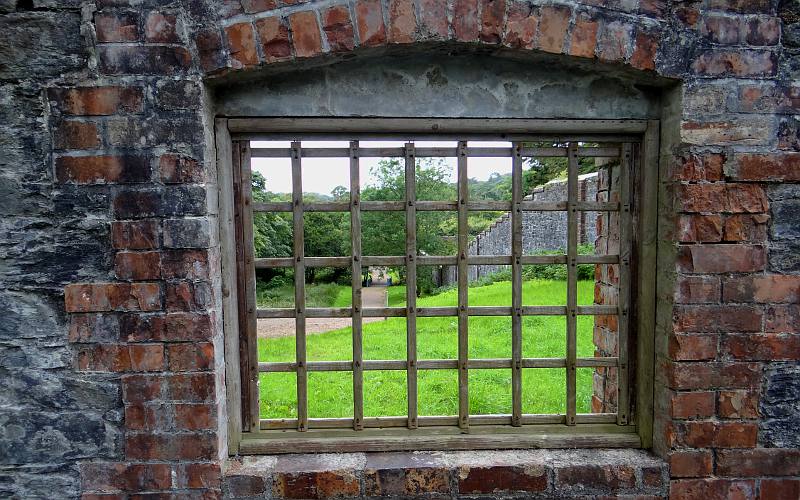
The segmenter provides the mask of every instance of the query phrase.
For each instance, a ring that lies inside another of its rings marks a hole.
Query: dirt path
[[[257,332],[259,338],[274,338],[295,335],[295,318],[279,318],[277,319],[259,319]],[[321,333],[351,326],[353,321],[349,318],[306,318],[306,334],[313,334]],[[362,289],[362,306],[366,308],[375,307],[385,307],[387,302],[387,289],[383,286],[375,286]],[[368,323],[382,320],[385,318],[363,318],[362,323]]]

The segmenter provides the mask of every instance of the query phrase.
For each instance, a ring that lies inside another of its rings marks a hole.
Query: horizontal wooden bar
[[[309,318],[342,318],[351,317],[351,308],[307,308],[304,315]],[[472,306],[467,308],[467,316],[511,316],[513,308],[501,306]],[[522,312],[523,316],[553,316],[566,315],[566,306],[522,306]],[[401,307],[386,307],[384,308],[363,308],[363,317],[406,317],[407,308]],[[581,315],[618,315],[618,305],[586,305],[577,307],[576,314]],[[420,317],[434,317],[457,316],[457,307],[426,307],[416,308],[416,314]],[[295,317],[295,310],[290,308],[257,309],[257,318],[263,319],[286,318]]]
[[[302,158],[349,158],[350,150],[346,147],[330,147],[328,148],[302,148]],[[403,147],[359,148],[357,157],[364,158],[405,157],[405,151]],[[467,157],[510,157],[512,153],[512,147],[467,147],[466,152]],[[553,147],[549,148],[521,148],[521,157],[567,157],[567,148]],[[613,147],[586,147],[578,149],[578,157],[617,158],[620,154],[620,149]],[[453,147],[424,147],[415,149],[416,157],[457,157],[459,148]],[[252,148],[252,158],[291,158],[292,148]]]
[[[305,257],[306,267],[349,267],[351,263],[351,257]],[[513,256],[493,255],[483,255],[479,256],[467,256],[467,265],[511,265]],[[394,266],[405,265],[405,256],[362,256],[361,261],[364,266]],[[525,265],[544,264],[566,264],[567,260],[566,255],[527,255],[521,257],[521,263]],[[255,268],[282,268],[293,267],[296,260],[292,257],[255,258]],[[577,264],[619,264],[619,255],[578,255]],[[456,256],[417,256],[418,265],[457,265],[457,260]]]
[[[342,361],[307,361],[306,366],[306,371],[335,372],[346,372],[353,371],[353,361],[346,360]],[[468,369],[508,369],[512,367],[513,358],[476,358],[468,360],[467,365]],[[362,369],[366,371],[401,371],[407,369],[407,362],[403,360],[362,360]],[[565,358],[521,358],[521,367],[533,369],[542,368],[563,368],[567,365]],[[427,370],[454,370],[458,368],[458,359],[424,359],[416,361],[418,369]],[[618,365],[618,359],[614,357],[588,357],[586,358],[577,358],[577,367],[614,367]],[[293,372],[297,370],[297,362],[259,362],[258,367],[258,372]]]
[[[524,211],[567,211],[567,201],[545,201],[523,200],[520,207]],[[304,212],[350,212],[350,202],[310,202],[304,204]],[[469,211],[502,211],[507,212],[511,210],[511,201],[485,200],[483,201],[468,201],[467,206]],[[403,201],[361,201],[361,211],[382,211],[395,212],[405,211],[405,205]],[[457,201],[447,200],[439,201],[415,201],[417,211],[457,211]],[[619,203],[613,202],[580,201],[575,204],[576,211],[619,211]],[[278,202],[263,202],[253,203],[253,212],[292,212],[291,202]]]

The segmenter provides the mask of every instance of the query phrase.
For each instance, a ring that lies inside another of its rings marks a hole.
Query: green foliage
[[[268,282],[258,280],[256,287],[256,298],[258,307],[267,308],[282,308],[294,306],[294,287],[291,279],[287,280],[285,276],[277,276]],[[348,307],[351,302],[351,287],[332,283],[324,283],[318,284],[313,283],[305,285],[307,307]]]

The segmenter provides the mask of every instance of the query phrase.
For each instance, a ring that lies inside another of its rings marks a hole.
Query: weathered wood
[[[417,278],[416,265],[417,246],[416,231],[416,164],[414,144],[409,142],[405,146],[405,175],[406,229],[406,297],[407,312],[406,319],[407,353],[407,392],[408,414],[408,427],[414,430],[417,426],[417,363],[416,308],[416,282]]]
[[[350,182],[351,254],[352,322],[352,339],[353,361],[352,365],[353,377],[353,392],[354,416],[352,424],[355,431],[363,428],[364,411],[363,394],[363,350],[362,305],[361,230],[360,193],[360,154],[358,141],[351,141],[349,150],[350,164]]]
[[[636,419],[635,423],[644,447],[651,448],[653,440],[654,396],[654,375],[655,353],[654,340],[656,309],[656,291],[657,273],[651,271],[657,267],[658,222],[657,218],[659,171],[659,122],[654,120],[649,122],[643,139],[642,150],[639,156],[640,174],[637,184],[641,186],[638,196],[639,213],[637,226],[638,242],[638,273],[636,302],[637,306],[636,337]]]
[[[304,317],[311,318],[345,318],[353,316],[351,308],[306,308]],[[467,308],[467,316],[511,316],[513,312],[513,307],[495,306],[471,306]],[[565,316],[567,312],[566,306],[522,306],[522,316]],[[382,308],[362,308],[362,317],[403,317],[407,315],[408,309],[403,307],[384,307]],[[417,307],[414,312],[417,317],[433,317],[458,316],[458,307],[436,306],[438,307]],[[614,315],[620,311],[617,305],[591,305],[589,306],[576,306],[575,311],[576,315]],[[257,309],[256,314],[258,319],[291,318],[295,317],[294,309],[288,308],[272,308],[268,309]]]
[[[495,255],[467,255],[467,265],[512,265],[513,256]],[[350,257],[306,257],[306,267],[346,267],[350,265]],[[521,255],[520,260],[523,265],[538,264],[567,264],[567,255]],[[395,266],[405,264],[405,256],[362,256],[362,262],[363,266]],[[294,267],[294,257],[255,258],[255,269]],[[577,255],[577,264],[617,264],[619,260],[619,255]],[[458,260],[457,256],[417,256],[417,265],[458,265]]]
[[[260,416],[259,383],[257,367],[258,359],[257,339],[256,296],[256,283],[254,261],[255,246],[254,245],[252,201],[253,203],[250,148],[248,142],[240,142],[241,196],[239,203],[241,211],[241,223],[243,228],[242,251],[242,275],[246,323],[244,327],[247,338],[248,352],[248,377],[250,382],[248,388],[249,410],[250,414],[248,422],[251,431],[257,430]]]
[[[224,348],[226,389],[228,449],[229,454],[234,455],[239,452],[239,444],[242,431],[242,397],[244,393],[240,371],[237,301],[236,236],[236,225],[234,209],[233,167],[232,163],[233,157],[232,145],[226,119],[216,119],[215,124],[216,166],[217,175],[220,230],[222,294]]]
[[[469,429],[469,388],[468,365],[469,353],[468,330],[468,262],[467,258],[468,250],[468,209],[467,204],[469,200],[468,171],[467,141],[459,141],[457,151],[458,222],[457,256],[458,260],[457,277],[458,285],[458,382],[459,408],[458,425],[463,429]]]
[[[298,140],[292,143],[293,154],[291,162],[292,174],[293,233],[293,251],[295,260],[294,273],[296,330],[295,334],[297,371],[296,371],[298,426],[299,431],[307,431],[308,407],[307,395],[306,342],[305,317],[306,313],[305,300],[304,218],[301,161],[301,144]]]
[[[619,193],[621,208],[619,216],[619,239],[620,253],[618,299],[619,307],[617,340],[619,363],[618,367],[617,424],[622,425],[628,424],[629,408],[628,375],[628,336],[631,302],[630,292],[631,266],[632,255],[631,250],[632,243],[631,239],[632,207],[630,193],[631,189],[630,180],[632,165],[632,144],[624,143],[622,147],[623,152],[620,164]]]
[[[522,211],[565,211],[567,207],[567,201],[545,201],[523,200],[520,205]],[[511,205],[509,201],[484,200],[468,202],[469,211],[511,211]],[[361,211],[404,211],[406,207],[403,201],[364,201],[361,205]],[[305,212],[349,212],[349,202],[312,202],[305,205]],[[456,201],[417,201],[417,211],[456,211],[458,207]],[[619,211],[619,203],[615,202],[579,201],[575,205],[578,210],[589,211]],[[253,204],[253,211],[258,212],[292,212],[292,202],[261,202]]]
[[[569,143],[567,192],[568,192],[567,228],[568,232],[567,245],[567,312],[566,321],[567,329],[566,356],[567,360],[566,373],[567,404],[566,413],[566,425],[576,425],[576,385],[577,319],[577,282],[578,210],[576,204],[578,197],[578,159],[576,153],[577,143]]]
[[[471,147],[466,149],[467,157],[508,157],[513,155],[512,148],[506,147]],[[348,148],[303,148],[303,158],[337,158],[348,157]],[[611,147],[580,147],[577,156],[594,158],[598,157],[615,158],[621,154],[619,148]],[[562,147],[552,147],[550,148],[523,148],[520,153],[524,157],[567,157],[567,149]],[[360,157],[370,158],[404,157],[404,148],[390,148],[360,148]],[[425,147],[416,149],[417,158],[430,157],[458,157],[458,148],[444,147]],[[291,148],[252,148],[252,154],[254,158],[291,158]]]
[[[521,259],[523,251],[522,232],[522,212],[521,208],[522,196],[522,170],[521,143],[514,143],[513,148],[514,153],[512,159],[512,209],[511,213],[512,275],[512,333],[511,337],[512,349],[512,364],[511,368],[512,382],[512,426],[521,426],[522,404],[522,367],[521,363],[522,353],[522,263]]]

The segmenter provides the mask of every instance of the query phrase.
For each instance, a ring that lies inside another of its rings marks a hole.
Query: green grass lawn
[[[311,372],[308,377],[309,417],[352,417],[352,374],[348,372]],[[523,413],[564,413],[566,404],[565,369],[524,369],[523,374]],[[366,416],[406,415],[406,373],[401,371],[365,371],[364,376],[364,410]],[[470,410],[472,414],[511,414],[511,369],[470,370],[469,379]],[[456,415],[458,411],[457,370],[418,370],[418,406],[420,415]],[[469,358],[511,358],[511,317],[474,317],[469,320]],[[541,316],[523,318],[523,357],[565,357],[566,329],[565,317]],[[405,318],[390,318],[386,320],[363,325],[363,359],[406,359]],[[439,318],[418,318],[418,359],[457,359],[457,317]],[[295,373],[269,373],[260,377],[261,413],[263,418],[296,418]],[[352,333],[350,327],[307,337],[307,356],[309,361],[352,360]],[[528,305],[564,305],[566,298],[564,281],[532,280],[523,283],[523,304]],[[470,305],[507,305],[511,303],[511,283],[505,281],[468,289]],[[259,361],[293,361],[295,357],[295,338],[259,339]],[[590,412],[593,368],[580,368],[577,375],[577,409],[580,414]],[[592,331],[593,317],[583,316],[578,319],[578,357],[593,357]],[[417,300],[419,306],[452,306],[457,304],[457,290],[453,290]],[[593,300],[593,281],[579,281],[579,304],[591,304]],[[389,306],[402,306],[405,302],[405,287],[389,287]]]

